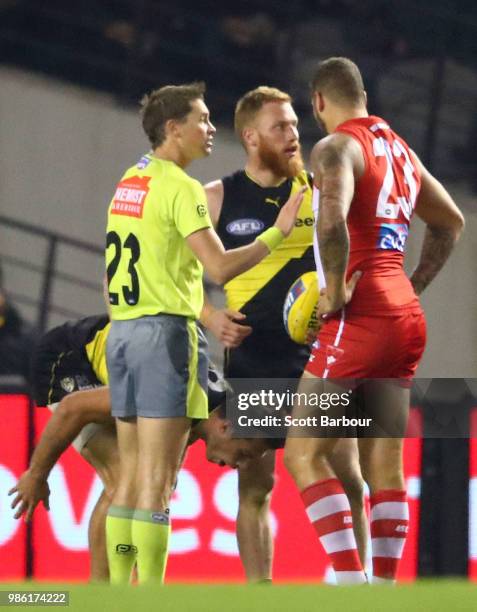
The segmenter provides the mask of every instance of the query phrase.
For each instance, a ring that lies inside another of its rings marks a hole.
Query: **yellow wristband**
[[[281,230],[274,226],[261,233],[256,239],[262,241],[266,245],[270,252],[272,251],[283,241],[285,237],[281,231]]]

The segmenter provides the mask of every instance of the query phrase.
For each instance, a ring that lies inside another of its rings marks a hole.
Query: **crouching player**
[[[16,509],[15,519],[24,516],[28,522],[40,500],[48,510],[49,498],[48,475],[65,449],[72,444],[81,455],[97,472],[104,486],[104,490],[98,500],[91,517],[88,532],[91,561],[90,573],[92,580],[108,580],[108,570],[105,539],[105,518],[117,480],[119,463],[115,426],[111,411],[105,355],[106,340],[110,326],[108,316],[90,317],[67,323],[48,332],[39,343],[34,361],[34,387],[35,399],[38,406],[47,406],[53,413],[44,430],[32,457],[29,468],[10,492],[15,495],[11,506]],[[240,491],[240,504],[248,504],[248,497],[256,497],[253,461],[260,458],[267,449],[265,441],[231,439],[231,429],[220,406],[225,402],[225,383],[220,373],[210,364],[208,379],[209,420],[197,420],[192,429],[188,444],[203,438],[207,445],[207,457],[210,461],[239,469],[243,475]],[[260,474],[256,474],[255,480],[260,481]]]

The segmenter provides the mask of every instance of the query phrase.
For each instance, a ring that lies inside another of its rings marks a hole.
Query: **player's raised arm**
[[[428,172],[419,159],[415,156],[416,162],[419,168],[421,176],[421,188],[416,202],[415,213],[425,222],[426,228],[419,263],[410,279],[416,293],[420,295],[435,277],[444,265],[463,230],[465,223],[464,217],[452,198],[442,184]]]
[[[355,178],[363,172],[364,162],[359,145],[350,137],[340,134],[334,134],[325,138],[316,144],[311,153],[311,169],[314,175],[314,182],[319,190],[320,198],[317,228],[320,253],[326,281],[326,298],[320,306],[319,315],[338,310],[350,300],[358,275],[348,287],[346,283],[346,272],[349,255],[349,235],[346,221],[350,205],[354,194]]]
[[[63,398],[58,407],[49,420],[33,453],[28,470],[24,472],[15,486],[9,491],[9,495],[16,494],[10,507],[17,508],[14,518],[19,519],[24,513],[26,522],[31,519],[34,511],[39,502],[43,501],[45,507],[49,510],[49,490],[47,479],[53,467],[62,454],[79,434],[85,425],[92,422],[102,423],[111,420],[110,410],[109,391],[107,387],[77,392]]]
[[[258,236],[254,242],[248,245],[226,251],[215,231],[209,228],[203,229],[188,235],[186,239],[189,246],[203,265],[212,280],[218,284],[222,284],[253,266],[260,261],[289,235],[293,227],[302,201],[305,188],[290,197],[286,204],[282,207],[273,226]]]

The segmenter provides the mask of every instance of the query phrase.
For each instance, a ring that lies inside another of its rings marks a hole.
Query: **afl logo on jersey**
[[[264,223],[257,219],[240,219],[230,222],[226,227],[226,231],[230,234],[238,236],[242,236],[254,234],[258,233],[262,231],[264,227]]]

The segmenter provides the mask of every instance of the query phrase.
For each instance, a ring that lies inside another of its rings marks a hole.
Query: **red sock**
[[[370,525],[372,548],[373,582],[380,582],[395,581],[408,530],[409,520],[409,510],[405,490],[400,490],[391,489],[379,491],[370,497],[371,508]]]
[[[317,482],[303,490],[301,495],[309,519],[314,526],[333,567],[339,584],[361,584],[367,582],[359,557],[356,541],[353,530],[352,516],[349,501],[339,480],[334,478]]]

